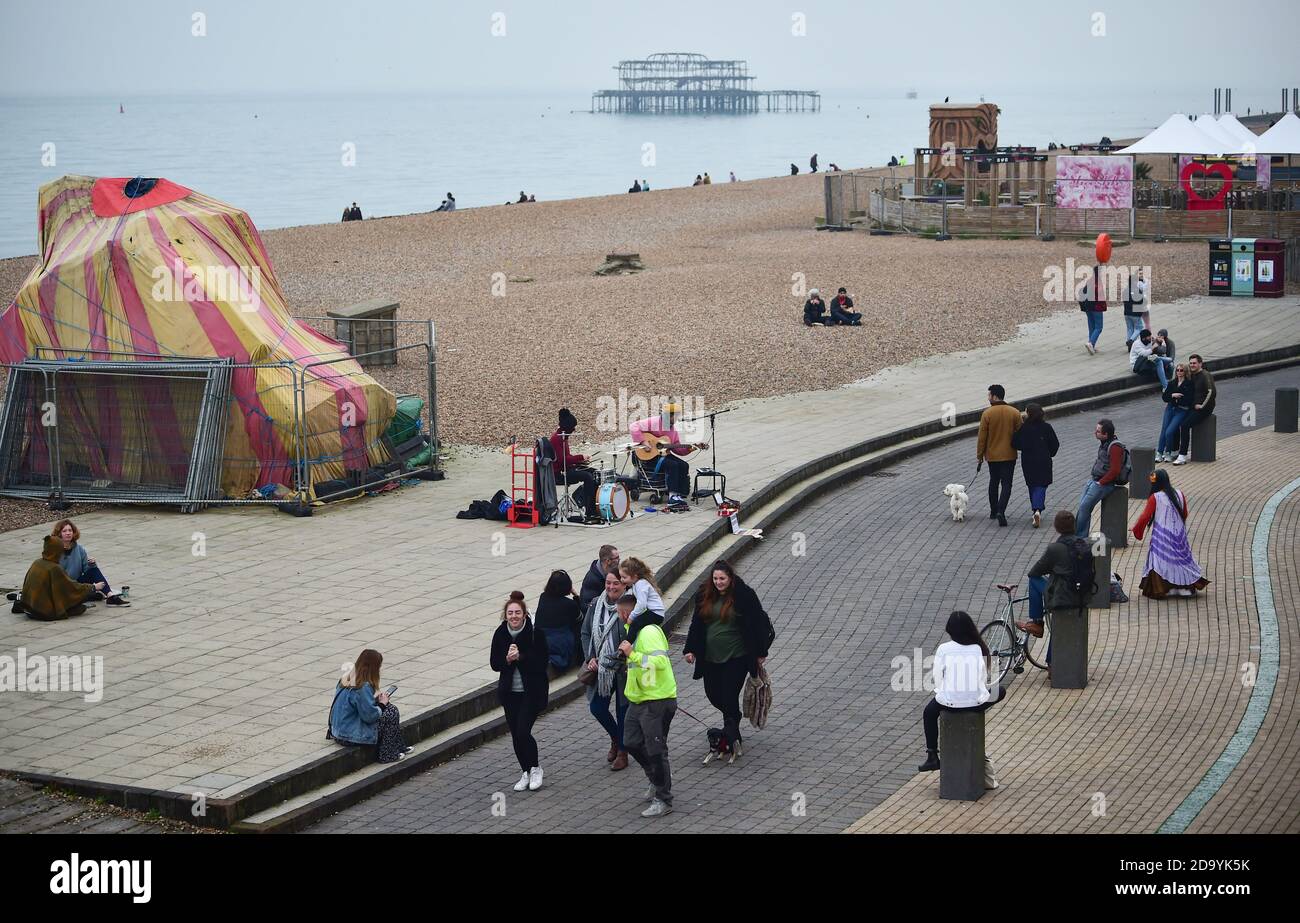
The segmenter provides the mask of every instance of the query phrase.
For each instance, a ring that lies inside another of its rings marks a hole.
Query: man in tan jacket
[[[1005,511],[1010,497],[1017,452],[1012,446],[1012,437],[1022,424],[1022,416],[1015,408],[1004,402],[1005,390],[1001,384],[992,384],[987,391],[990,406],[981,416],[977,448],[977,465],[987,461],[989,466],[989,487],[990,519],[997,519],[1001,527],[1007,526]]]

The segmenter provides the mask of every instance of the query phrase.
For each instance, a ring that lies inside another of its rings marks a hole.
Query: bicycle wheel
[[[1025,650],[1028,659],[1036,668],[1046,670],[1050,666],[1047,659],[1050,648],[1052,620],[1050,613],[1044,615],[1043,630],[1043,638],[1038,638],[1032,635],[1026,635]]]
[[[988,623],[981,631],[981,637],[989,648],[993,674],[991,678],[1000,684],[1013,664],[1017,651],[1014,627],[1004,621],[998,620]]]

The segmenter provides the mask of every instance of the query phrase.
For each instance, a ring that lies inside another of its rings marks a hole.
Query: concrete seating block
[[[1120,486],[1102,499],[1101,506],[1101,529],[1110,547],[1127,548],[1127,526],[1129,491],[1129,486]]]
[[[1146,500],[1150,495],[1150,487],[1149,476],[1155,468],[1155,450],[1151,448],[1131,448],[1130,453],[1132,472],[1128,488],[1130,499],[1139,500]]]
[[[1296,433],[1300,427],[1300,388],[1288,387],[1275,389],[1275,416],[1274,431],[1278,433]]]
[[[1110,591],[1109,587],[1112,570],[1112,549],[1102,533],[1093,533],[1090,538],[1094,548],[1094,556],[1096,581],[1096,589],[1087,604],[1089,608],[1110,608]],[[1104,553],[1096,554],[1096,550],[1100,550]]]
[[[1089,617],[1088,609],[1053,611],[1051,618],[1051,684],[1054,689],[1084,689],[1087,684]],[[1106,580],[1100,580],[1102,572],[1098,569],[1099,583],[1104,585],[1109,600],[1109,570],[1105,571]]]
[[[984,794],[985,762],[985,712],[981,710],[941,710],[940,715],[940,798],[944,800],[976,801]]]
[[[1212,413],[1191,429],[1191,455],[1190,460],[1196,462],[1212,462],[1216,460],[1217,446],[1217,417]]]

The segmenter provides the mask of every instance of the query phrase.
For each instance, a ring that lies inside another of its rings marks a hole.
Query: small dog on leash
[[[739,743],[732,744],[727,738],[725,733],[722,729],[714,728],[709,728],[706,735],[709,743],[709,751],[702,763],[707,766],[713,760],[727,757],[728,764],[734,763],[741,754],[741,747]]]
[[[965,491],[964,485],[953,483],[946,486],[943,491],[944,495],[950,498],[950,506],[953,522],[963,522],[968,504],[968,496]]]

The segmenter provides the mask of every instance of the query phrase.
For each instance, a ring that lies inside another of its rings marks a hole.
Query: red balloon
[[[1108,233],[1100,233],[1097,238],[1095,248],[1096,256],[1099,263],[1105,263],[1109,262],[1112,252],[1112,242]]]

